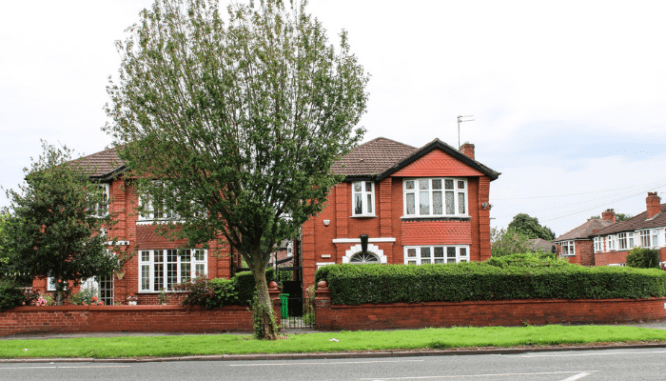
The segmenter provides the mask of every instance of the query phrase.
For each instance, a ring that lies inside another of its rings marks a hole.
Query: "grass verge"
[[[546,345],[649,341],[666,341],[666,331],[662,330],[623,326],[572,326],[549,325],[545,326],[510,327],[480,327],[434,328],[415,330],[377,331],[352,331],[293,334],[272,342],[255,340],[251,336],[229,335],[193,335],[171,336],[88,338],[34,340],[17,339],[13,340],[0,340],[0,358],[45,358],[58,357],[62,358],[79,357],[105,358],[158,357],[201,355],[273,353],[326,352],[442,348],[490,347],[506,347],[532,345]]]

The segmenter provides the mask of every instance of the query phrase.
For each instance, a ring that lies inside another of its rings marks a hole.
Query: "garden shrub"
[[[659,268],[659,254],[657,250],[638,247],[634,247],[629,253],[626,258],[626,265],[630,267],[639,268]]]
[[[74,293],[69,296],[69,303],[76,305],[103,305],[103,302],[99,301],[97,294],[97,288],[88,288],[79,291],[78,293]]]
[[[14,283],[10,281],[5,280],[5,281],[0,282],[0,312],[25,304],[27,305],[31,304],[29,302],[33,299],[30,295],[26,296],[23,291],[16,287]]]
[[[251,305],[253,299],[256,292],[256,287],[254,278],[250,270],[245,272],[240,272],[235,275],[237,291],[238,291],[238,299],[240,305]],[[266,272],[266,278],[268,283],[275,280],[275,276],[273,268],[269,268]]]
[[[191,281],[176,286],[177,289],[189,292],[189,293],[182,302],[183,305],[202,305],[207,309],[220,308],[226,305],[232,305],[239,304],[237,287],[236,284],[236,279],[227,279],[219,278],[208,280],[201,276]]]
[[[389,303],[406,302],[496,300],[527,299],[578,299],[641,298],[666,296],[666,272],[654,269],[637,269],[613,267],[588,268],[551,259],[528,258],[518,256],[501,257],[485,262],[415,266],[403,265],[331,265],[320,268],[316,274],[316,280],[327,280],[333,304]]]

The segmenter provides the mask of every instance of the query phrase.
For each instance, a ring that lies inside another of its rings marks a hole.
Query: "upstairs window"
[[[352,182],[352,204],[353,216],[374,216],[374,183],[370,181],[364,181],[360,182]]]
[[[404,192],[404,215],[410,217],[454,216],[463,217],[468,217],[467,198],[467,180],[456,178],[426,178],[424,179],[412,179],[404,180],[403,184]]]
[[[104,217],[108,214],[109,204],[109,200],[110,188],[109,184],[96,184],[95,187],[102,192],[102,201],[94,206],[91,214],[96,217]]]

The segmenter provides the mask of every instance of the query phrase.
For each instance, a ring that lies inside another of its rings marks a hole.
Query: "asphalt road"
[[[315,381],[344,380],[372,381],[407,380],[518,380],[556,381],[631,380],[666,380],[662,364],[666,358],[666,348],[632,349],[618,349],[556,352],[530,352],[519,354],[468,355],[354,359],[269,361],[201,361],[122,363],[10,363],[0,364],[0,380],[224,380],[244,380]]]

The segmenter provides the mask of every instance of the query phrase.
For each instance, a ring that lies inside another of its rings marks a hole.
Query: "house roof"
[[[475,160],[470,158],[437,138],[419,149],[385,138],[376,138],[357,147],[333,165],[332,169],[334,173],[346,175],[348,181],[358,177],[367,178],[371,177],[381,180],[414,162],[435,149],[439,149],[458,160],[488,176],[493,180],[497,179],[500,173],[495,171]]]
[[[542,251],[547,253],[554,252],[553,248],[556,246],[551,242],[540,238],[535,238],[537,239],[530,239],[528,240],[531,244],[534,251],[541,249]]]
[[[380,137],[360,145],[332,165],[333,173],[344,175],[350,180],[357,178],[373,178],[380,180],[405,167],[432,151],[438,149],[495,180],[501,174],[468,157],[449,145],[439,140],[435,139],[421,148],[417,148],[385,138]],[[100,152],[80,158],[74,161],[83,165],[90,171],[90,176],[94,178],[105,179],[117,174],[125,170],[125,162],[119,159],[115,147]]]
[[[86,170],[92,178],[103,178],[111,176],[124,170],[125,166],[125,162],[119,159],[115,148],[111,148],[93,154],[82,157],[73,161],[72,164],[78,164]]]
[[[414,147],[385,138],[380,137],[360,145],[344,156],[338,161],[333,164],[332,169],[333,173],[349,176],[367,177],[382,173],[388,170],[406,158],[415,153],[418,149]]]
[[[616,223],[589,235],[592,236],[598,236],[630,231],[647,228],[661,227],[666,226],[666,204],[660,204],[661,212],[648,221],[647,218],[647,210],[625,221]]]
[[[612,225],[616,225],[618,224],[607,220],[595,219],[590,219],[581,225],[573,229],[568,232],[563,234],[556,238],[553,242],[568,240],[579,239],[588,239],[595,229],[598,231],[600,231]]]

